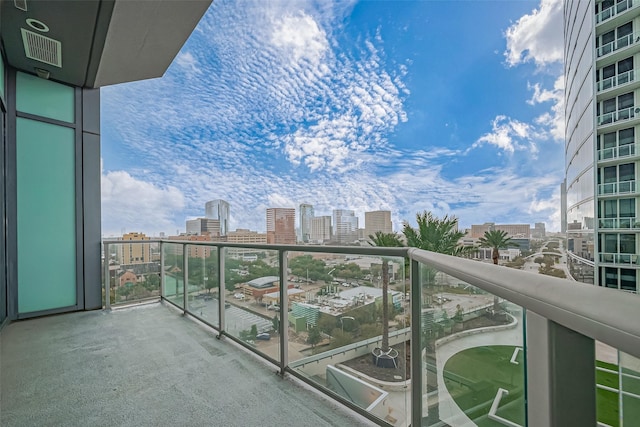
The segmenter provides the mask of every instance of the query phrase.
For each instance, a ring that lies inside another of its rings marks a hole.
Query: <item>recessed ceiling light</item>
[[[27,18],[26,21],[27,25],[36,30],[42,32],[49,32],[49,28],[47,25],[40,21],[32,18]]]
[[[26,12],[27,10],[28,12],[27,4],[26,0],[14,0],[14,5],[16,8]]]

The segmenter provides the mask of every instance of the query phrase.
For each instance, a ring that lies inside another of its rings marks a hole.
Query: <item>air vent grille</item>
[[[26,57],[35,60],[58,67],[62,68],[62,60],[61,43],[58,41],[23,28],[21,30]]]

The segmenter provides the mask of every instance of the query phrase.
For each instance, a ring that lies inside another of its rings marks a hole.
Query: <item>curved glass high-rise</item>
[[[640,70],[635,70],[635,64],[640,64],[640,8],[636,0],[571,0],[564,3],[564,26],[566,153],[566,213],[568,246],[573,264],[574,277],[590,281],[589,266],[594,266],[594,284],[634,292],[638,291],[638,248],[640,229],[640,219],[637,214],[638,189],[636,185],[639,156],[636,133],[640,132],[640,97],[638,103],[634,99],[640,95]]]
[[[206,202],[205,207],[205,218],[209,219],[220,220],[220,235],[225,237],[228,233],[230,211],[230,207],[229,203],[225,201],[220,199],[210,201]]]

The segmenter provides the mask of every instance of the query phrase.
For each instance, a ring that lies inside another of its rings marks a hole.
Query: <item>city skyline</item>
[[[342,208],[354,210],[362,224],[364,211],[391,210],[395,230],[424,210],[458,216],[462,227],[489,221],[516,223],[546,222],[550,231],[560,230],[560,184],[563,178],[562,115],[562,12],[560,3],[546,0],[539,2],[440,2],[437,8],[426,2],[357,2],[315,5],[299,2],[239,3],[214,2],[163,78],[102,89],[103,123],[102,178],[103,235],[118,234],[123,228],[155,234],[183,228],[185,219],[201,217],[201,206],[213,197],[227,200],[233,207],[228,227],[264,230],[264,209],[273,206],[297,206],[305,201],[314,205],[318,216]],[[480,15],[486,22],[481,33],[473,24]]]

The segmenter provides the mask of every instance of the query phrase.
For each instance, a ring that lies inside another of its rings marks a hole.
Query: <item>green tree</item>
[[[458,221],[456,217],[446,215],[440,218],[427,211],[416,214],[417,227],[413,228],[406,221],[403,225],[403,232],[408,246],[439,253],[455,256],[461,256],[471,252],[473,247],[462,246],[459,242],[465,234],[458,230]],[[438,335],[439,326],[432,318],[423,329],[423,345],[431,350],[426,353],[432,365],[437,366],[435,347],[435,340]],[[422,265],[421,273],[428,285],[434,284],[436,270]],[[428,419],[428,425],[439,423],[439,410],[438,405],[429,406]]]
[[[273,316],[272,322],[272,326],[274,331],[279,332],[280,322],[278,315],[277,314]]]
[[[511,240],[511,238],[507,237],[508,233],[501,230],[491,230],[485,231],[484,235],[478,239],[481,247],[492,248],[492,259],[494,264],[498,266],[499,253],[498,249],[519,246]],[[498,313],[499,309],[499,298],[494,295],[494,313]]]
[[[154,273],[150,273],[145,277],[144,286],[146,290],[150,291],[159,290],[160,286],[160,278],[158,274]]]
[[[381,348],[383,352],[388,352],[389,348],[389,301],[388,297],[389,277],[389,260],[383,256],[382,261],[382,315],[382,323],[383,327]],[[387,247],[401,247],[403,245],[399,237],[396,233],[384,233],[379,231],[368,237],[374,246]]]
[[[319,328],[315,326],[314,326],[309,329],[308,334],[307,343],[311,344],[314,348],[322,339]]]

